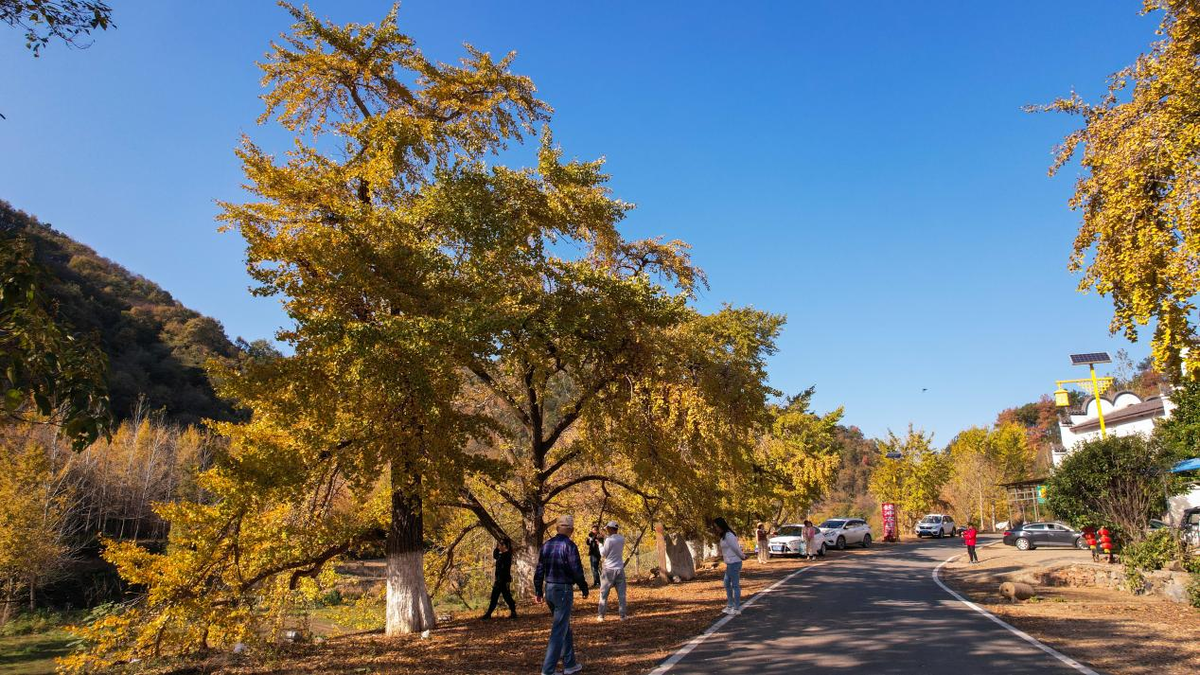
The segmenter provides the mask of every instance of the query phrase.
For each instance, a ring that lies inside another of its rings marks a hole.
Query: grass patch
[[[69,654],[74,638],[64,631],[55,629],[47,632],[0,637],[0,675],[47,675],[55,672],[55,658]]]

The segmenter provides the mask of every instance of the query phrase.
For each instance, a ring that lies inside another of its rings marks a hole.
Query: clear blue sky
[[[1131,61],[1153,38],[1157,17],[1140,17],[1138,1],[985,3],[520,2],[409,0],[401,8],[401,24],[427,53],[443,61],[457,58],[464,40],[495,53],[518,50],[516,70],[530,76],[555,110],[556,139],[573,157],[607,156],[616,195],[640,205],[627,222],[627,235],[684,238],[712,281],[701,308],[731,302],[787,314],[789,322],[771,366],[771,383],[790,393],[815,384],[818,410],[846,405],[846,421],[874,435],[915,422],[945,442],[964,426],[990,423],[998,410],[1051,392],[1054,379],[1081,375],[1067,366],[1070,351],[1115,350],[1126,343],[1108,336],[1108,300],[1075,293],[1076,279],[1064,269],[1078,216],[1066,208],[1076,168],[1053,180],[1045,176],[1052,149],[1074,121],[1024,113],[1021,105],[1047,101],[1074,88],[1094,99],[1108,74]],[[222,321],[231,337],[269,337],[285,318],[276,302],[249,296],[239,237],[216,232],[214,199],[239,199],[241,176],[231,149],[243,130],[271,144],[283,137],[254,123],[260,110],[257,61],[289,19],[275,4],[259,0],[183,1],[111,0],[118,29],[102,32],[85,52],[52,45],[34,60],[16,30],[0,29],[0,113],[0,196],[163,286],[184,303]],[[373,22],[386,12],[387,2],[313,0],[315,11],[339,21]]]

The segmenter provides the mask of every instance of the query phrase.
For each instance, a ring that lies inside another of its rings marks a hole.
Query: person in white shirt
[[[618,522],[609,520],[606,527],[607,535],[600,547],[602,566],[600,592],[598,606],[598,621],[604,621],[607,605],[607,601],[610,589],[616,587],[619,609],[619,616],[622,621],[627,618],[626,593],[626,580],[623,553],[625,539],[618,531]]]
[[[727,598],[727,605],[723,612],[727,614],[740,614],[740,574],[743,562],[747,558],[738,539],[723,517],[718,517],[714,521],[719,537],[719,545],[726,567],[724,578],[724,582]]]

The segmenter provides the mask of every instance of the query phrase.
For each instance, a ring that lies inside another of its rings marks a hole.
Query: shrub
[[[1144,572],[1159,570],[1176,560],[1184,560],[1185,550],[1181,541],[1167,527],[1155,531],[1140,541],[1130,544],[1123,549],[1121,555],[1127,584],[1131,591],[1138,591],[1144,581]]]

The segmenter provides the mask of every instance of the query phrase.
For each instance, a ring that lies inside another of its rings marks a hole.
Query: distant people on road
[[[724,582],[727,598],[727,606],[722,612],[735,615],[741,613],[740,590],[740,575],[743,562],[746,556],[736,535],[722,517],[717,517],[714,521],[719,539],[719,545],[726,568],[724,578]]]
[[[805,554],[807,560],[816,560],[819,547],[817,540],[820,533],[819,529],[814,526],[811,520],[805,520],[803,525],[802,534],[805,544]]]
[[[600,532],[599,525],[595,525],[591,529],[587,537],[587,544],[590,564],[593,575],[593,587],[599,587],[601,582],[601,576],[600,572],[601,564],[601,560],[600,545],[603,540],[603,536]]]
[[[769,535],[765,523],[761,522],[757,525],[756,536],[756,549],[758,562],[764,564],[768,562],[769,558],[768,545]]]
[[[612,520],[606,524],[606,535],[600,547],[603,567],[601,574],[600,594],[598,604],[598,621],[604,622],[607,606],[609,591],[615,587],[617,595],[620,620],[624,621],[627,617],[626,590],[627,585],[625,573],[623,552],[626,538],[618,532],[618,523]]]
[[[967,527],[961,533],[962,538],[968,552],[970,564],[975,564],[979,562],[976,549],[977,536],[978,532],[973,522],[968,522]]]
[[[481,618],[485,620],[490,619],[493,612],[496,608],[499,600],[502,596],[510,611],[510,618],[516,618],[516,606],[510,588],[511,579],[512,551],[511,542],[507,537],[499,541],[492,553],[495,563],[494,583],[492,589],[489,607]]]
[[[588,585],[577,546],[570,538],[574,531],[573,516],[565,515],[557,519],[556,534],[542,546],[534,576],[535,600],[538,604],[545,602],[553,614],[553,622],[542,670],[543,675],[554,675],[558,662],[562,662],[564,675],[571,675],[582,670],[576,656],[570,622],[573,600],[573,585],[579,587],[584,598],[588,596]]]

